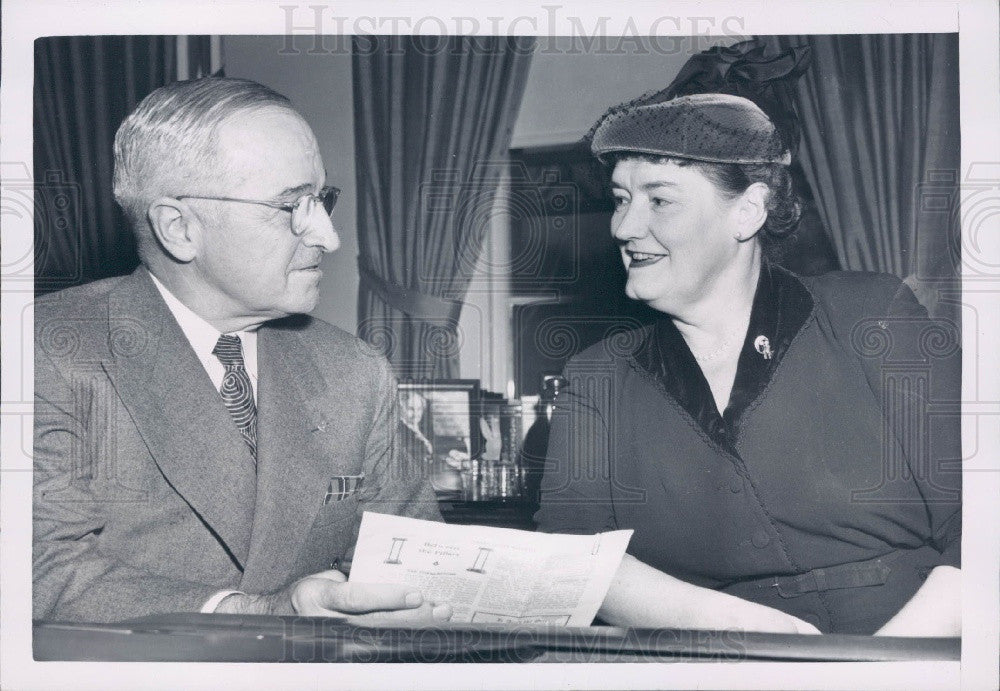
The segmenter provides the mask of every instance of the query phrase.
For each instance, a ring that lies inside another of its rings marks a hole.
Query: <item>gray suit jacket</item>
[[[387,362],[363,342],[319,320],[301,316],[272,322],[260,328],[258,342],[258,469],[205,370],[143,268],[130,276],[100,281],[40,298],[35,307],[35,384],[33,605],[35,619],[111,621],[155,613],[198,610],[215,591],[231,588],[256,593],[269,592],[351,556],[363,510],[441,520],[434,497],[421,469],[406,465],[396,443],[395,383]]]

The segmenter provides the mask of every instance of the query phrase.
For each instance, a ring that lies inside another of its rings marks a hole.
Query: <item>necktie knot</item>
[[[226,368],[241,367],[245,366],[242,351],[242,343],[239,336],[226,334],[221,334],[212,352]]]

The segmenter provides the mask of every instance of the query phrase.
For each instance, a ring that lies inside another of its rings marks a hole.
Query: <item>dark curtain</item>
[[[762,38],[777,50],[808,45],[812,50],[812,65],[799,82],[794,97],[802,122],[801,162],[823,221],[828,229],[842,265],[847,269],[890,272],[904,279],[934,316],[959,319],[955,295],[959,289],[959,218],[957,212],[957,191],[960,154],[958,60],[958,34],[783,36]]]
[[[80,36],[42,38],[35,41],[34,95],[35,251],[35,291],[39,294],[105,277],[129,273],[138,263],[134,240],[122,212],[112,199],[113,137],[122,120],[149,92],[177,78],[177,36]],[[190,59],[201,61],[208,60],[207,37],[189,37],[188,44]]]
[[[458,315],[493,212],[492,205],[505,168],[504,162],[524,86],[535,39],[516,37],[355,36],[353,64],[357,169],[360,289],[358,299],[358,333],[387,356],[401,378],[457,378],[462,337],[458,329]]]

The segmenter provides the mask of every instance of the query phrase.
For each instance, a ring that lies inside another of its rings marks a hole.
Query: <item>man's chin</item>
[[[317,306],[319,299],[319,294],[317,290],[310,296],[306,296],[295,305],[294,310],[291,314],[307,314],[312,312]]]
[[[302,313],[311,311],[318,303],[320,296],[319,283],[323,272],[317,269],[296,271],[291,274],[286,285],[286,304],[295,308],[295,313]]]
[[[278,319],[299,314],[307,314],[312,312],[318,304],[319,298],[319,292],[315,290],[308,293],[304,293],[291,296],[274,309],[271,318]]]

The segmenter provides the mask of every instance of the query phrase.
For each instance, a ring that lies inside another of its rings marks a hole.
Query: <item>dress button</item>
[[[771,539],[766,530],[762,529],[759,529],[753,533],[751,540],[753,545],[758,548],[764,548],[770,543]]]
[[[733,479],[730,484],[729,488],[732,493],[737,494],[741,492],[743,488],[743,481],[740,479]]]

